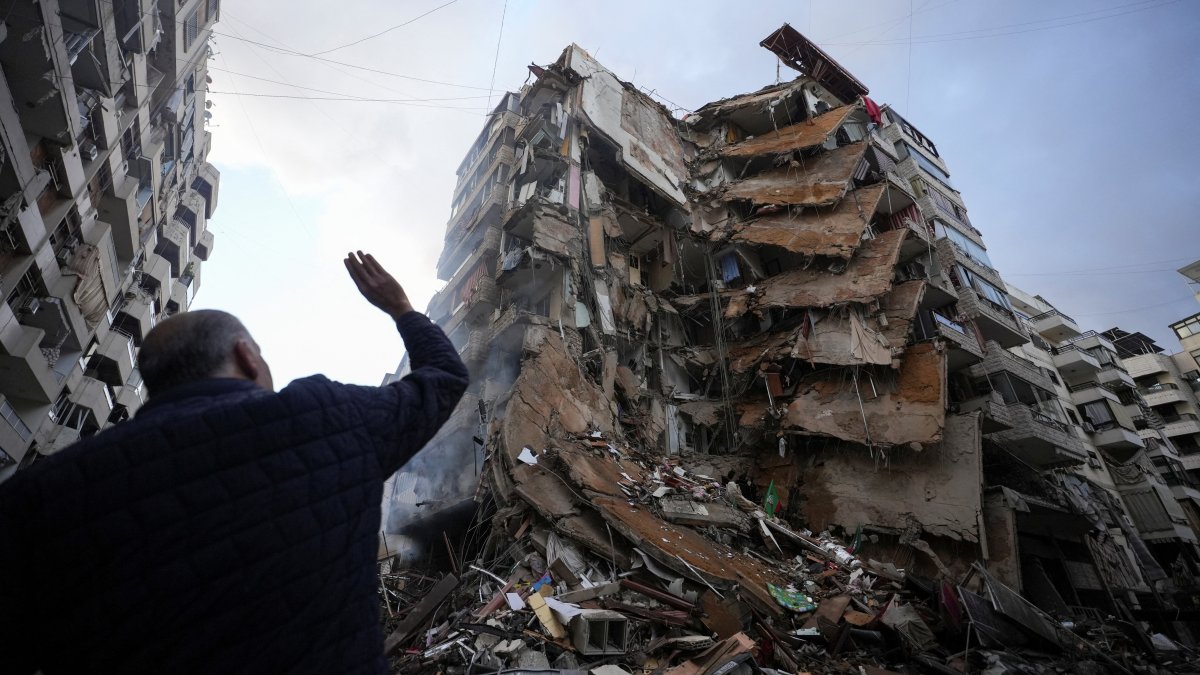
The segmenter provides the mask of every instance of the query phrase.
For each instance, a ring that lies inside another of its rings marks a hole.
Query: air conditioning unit
[[[1102,465],[1099,459],[1092,457],[1088,457],[1088,464],[1091,468],[1096,469],[1101,469]]]
[[[73,250],[69,247],[64,247],[57,252],[56,257],[60,266],[67,266],[73,254]]]
[[[19,313],[24,314],[35,314],[41,309],[41,300],[35,297],[29,297],[22,305]]]
[[[98,157],[99,152],[97,147],[91,140],[85,140],[80,145],[80,149],[81,155],[89,161],[95,161]]]
[[[1088,433],[1096,433],[1097,430],[1093,424],[1084,420],[1081,424],[1082,428]]]

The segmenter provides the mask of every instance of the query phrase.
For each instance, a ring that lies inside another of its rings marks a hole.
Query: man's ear
[[[257,380],[260,372],[259,360],[254,348],[247,340],[240,339],[235,342],[233,357],[233,363],[234,369],[237,375],[245,379],[253,381]]]

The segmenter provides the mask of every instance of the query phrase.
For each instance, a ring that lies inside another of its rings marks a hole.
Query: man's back
[[[466,387],[466,373],[445,336],[425,318],[412,312],[399,323],[415,365],[435,361],[444,366],[418,369],[404,381],[382,388],[339,385],[319,376],[300,380],[274,395],[244,380],[211,379],[180,387],[149,403],[134,419],[50,458],[14,478],[0,500],[0,563],[21,565],[11,573],[22,585],[0,592],[2,602],[16,602],[27,615],[4,620],[28,660],[15,667],[35,666],[48,672],[385,672],[374,569],[383,481],[435,433]]]

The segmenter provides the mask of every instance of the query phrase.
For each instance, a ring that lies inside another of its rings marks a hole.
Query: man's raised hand
[[[361,294],[373,305],[387,313],[395,320],[413,309],[402,287],[376,260],[372,255],[359,251],[355,253],[349,253],[343,262]]]

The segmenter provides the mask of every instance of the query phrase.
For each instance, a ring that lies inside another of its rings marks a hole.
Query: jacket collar
[[[210,398],[221,397],[236,394],[243,394],[258,391],[266,394],[254,381],[234,378],[211,378],[177,386],[154,396],[140,408],[139,414],[152,411],[162,407],[188,399],[205,397]]]

